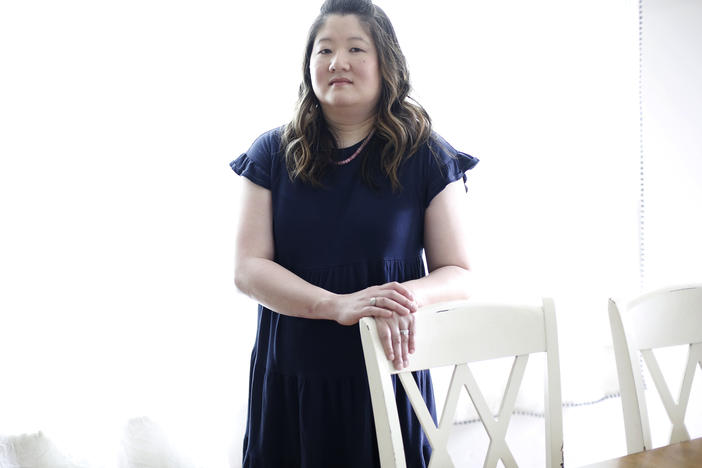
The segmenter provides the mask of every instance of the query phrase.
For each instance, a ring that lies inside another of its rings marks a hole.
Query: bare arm
[[[419,307],[437,302],[469,298],[470,292],[470,270],[466,245],[467,229],[463,215],[466,211],[466,197],[462,179],[450,184],[434,197],[426,211],[424,232],[425,250],[429,272],[426,277],[402,283],[411,290]],[[399,370],[408,365],[408,354],[414,352],[414,316],[406,317],[396,315],[390,318],[383,318],[377,320],[379,336],[388,359],[393,360],[395,367]],[[403,329],[409,329],[409,335],[400,334]]]
[[[426,211],[424,233],[426,258],[429,274],[422,278],[403,283],[413,291],[419,306],[445,301],[467,299],[470,295],[470,268],[467,245],[468,231],[464,216],[467,210],[467,201],[463,181],[459,180],[450,184],[433,199]]]
[[[305,318],[334,320],[344,325],[352,325],[365,316],[390,317],[394,314],[406,315],[416,310],[411,293],[408,288],[398,283],[389,283],[385,285],[371,287],[352,294],[335,294],[307,282],[275,262],[272,226],[272,208],[270,191],[253,183],[246,178],[242,178],[244,185],[242,189],[242,203],[236,240],[236,253],[235,284],[242,292],[268,308],[281,314]],[[376,305],[371,305],[370,298],[376,298]]]

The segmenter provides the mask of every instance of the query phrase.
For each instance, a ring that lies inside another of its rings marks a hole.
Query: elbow
[[[235,287],[236,287],[239,292],[245,293],[244,288],[244,282],[238,269],[235,269],[234,280]]]
[[[458,300],[459,299],[469,299],[473,295],[474,289],[474,284],[473,275],[469,266],[465,265],[466,266],[460,265],[462,266],[455,266],[457,282],[458,284],[457,292],[459,296]]]
[[[235,263],[234,274],[234,283],[236,288],[243,294],[248,295],[248,286],[247,276],[248,278],[246,263],[243,259],[238,259]]]
[[[235,255],[234,274],[234,283],[236,287],[240,292],[249,297],[254,298],[258,289],[258,285],[270,274],[270,270],[267,265],[269,258],[264,256],[252,255],[250,253],[244,254]]]

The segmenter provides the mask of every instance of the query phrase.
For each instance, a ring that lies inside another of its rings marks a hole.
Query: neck
[[[325,119],[330,130],[336,141],[339,148],[344,148],[349,147],[361,141],[370,133],[374,126],[376,119],[375,115],[370,116],[365,119],[358,121],[353,121],[340,119],[338,120],[325,115]]]

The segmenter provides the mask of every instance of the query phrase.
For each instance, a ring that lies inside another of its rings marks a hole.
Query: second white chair
[[[691,439],[684,422],[696,366],[702,367],[702,284],[663,289],[645,294],[631,301],[610,299],[609,310],[611,329],[620,387],[628,454],[651,449],[651,437],[645,391],[639,361],[640,352],[672,424],[670,443],[675,443]],[[678,400],[675,402],[653,353],[653,349],[688,344],[688,357]]]

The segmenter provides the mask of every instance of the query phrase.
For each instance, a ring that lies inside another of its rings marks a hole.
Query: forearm
[[[301,318],[333,320],[342,325],[354,325],[364,316],[392,317],[394,313],[406,316],[417,310],[410,291],[398,283],[388,283],[345,294],[335,294],[310,283],[273,261],[275,257],[272,227],[271,191],[245,179],[242,195],[242,207],[237,235],[235,282],[238,289],[269,309],[282,314]]]
[[[435,269],[428,276],[406,282],[402,284],[406,286],[413,292],[416,301],[420,307],[439,302],[458,300],[469,298],[472,292],[471,278],[471,274],[470,270],[457,266],[450,265]]]
[[[238,261],[235,273],[235,282],[238,289],[245,294],[271,310],[286,315],[305,318],[318,319],[332,319],[326,306],[336,295],[322,288],[313,285],[271,260],[262,258],[250,257]]]

